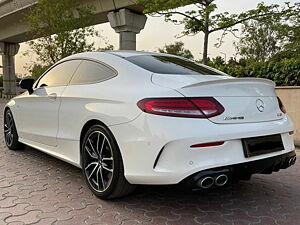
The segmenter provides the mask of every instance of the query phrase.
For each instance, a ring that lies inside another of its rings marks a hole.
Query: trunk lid
[[[221,103],[225,110],[221,115],[209,118],[209,120],[215,123],[225,124],[232,123],[246,123],[272,121],[282,119],[284,115],[280,110],[273,82],[267,79],[253,78],[234,78],[229,76],[201,75],[180,75],[152,74],[152,82],[158,85],[174,89],[186,97],[214,97],[217,101]]]

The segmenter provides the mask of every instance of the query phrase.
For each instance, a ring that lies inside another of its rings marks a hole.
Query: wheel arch
[[[97,119],[92,119],[88,121],[87,121],[82,128],[80,136],[80,164],[87,183],[89,184],[89,187],[96,196],[101,198],[104,199],[112,199],[120,197],[125,196],[131,193],[135,190],[135,185],[130,184],[127,180],[124,173],[123,157],[117,141],[113,133],[106,124],[105,124],[101,121]],[[113,140],[114,142],[113,144],[118,147],[117,148],[118,154],[117,152],[118,157],[117,164],[117,170],[118,172],[114,175],[112,180],[111,181],[110,185],[112,185],[113,189],[110,188],[107,193],[101,196],[98,192],[98,196],[89,183],[88,179],[87,178],[84,166],[83,167],[82,156],[83,152],[82,151],[83,142],[85,135],[88,131],[93,125],[99,125],[103,126]]]
[[[4,117],[5,115],[5,114],[9,109],[11,113],[14,121],[14,123],[18,132],[18,135],[22,130],[22,122],[20,116],[20,111],[16,104],[16,103],[15,99],[11,99],[4,107],[3,114]]]
[[[18,111],[16,105],[16,103],[14,99],[12,99],[4,106],[3,115],[4,117],[5,115],[5,114],[9,109],[13,117],[15,124],[17,127],[18,128],[19,128],[18,124],[19,124],[17,120],[16,122],[16,116],[18,121],[19,116],[18,115]]]
[[[115,137],[112,132],[106,124],[101,121],[97,119],[91,119],[85,123],[81,130],[80,137],[80,143],[79,141],[80,147],[80,165],[82,168],[82,162],[81,158],[82,152],[82,144],[84,137],[86,133],[89,129],[91,127],[94,125],[100,125],[105,127],[110,133],[114,139],[118,147],[119,147],[119,145]],[[123,159],[121,151],[120,152],[121,157],[123,161]]]
[[[6,111],[8,110],[12,111],[11,110],[9,106],[5,106],[3,113],[4,112],[3,116],[4,114],[5,116]]]

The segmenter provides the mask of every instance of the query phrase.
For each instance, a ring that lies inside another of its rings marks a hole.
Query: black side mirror
[[[28,78],[26,79],[22,79],[20,82],[20,86],[23,90],[24,89],[28,90],[29,94],[32,94],[33,93],[33,89],[34,79]]]

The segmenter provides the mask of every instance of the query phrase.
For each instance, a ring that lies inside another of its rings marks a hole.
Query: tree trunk
[[[209,33],[207,32],[206,31],[204,37],[204,41],[203,56],[203,60],[202,58],[203,64],[207,65],[208,61],[208,43]]]
[[[209,12],[208,8],[212,1],[208,0],[207,2],[206,0],[205,12],[206,10],[205,16],[204,27],[205,25],[204,34],[204,40],[203,57],[203,64],[207,65],[208,61],[208,44],[209,36],[210,32],[209,31],[210,11]]]

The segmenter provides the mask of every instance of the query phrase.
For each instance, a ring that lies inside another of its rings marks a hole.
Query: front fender
[[[19,110],[19,106],[16,101],[15,99],[11,99],[5,106],[4,109],[4,113],[5,113],[7,109],[11,110],[13,117],[16,128],[18,132],[19,135],[20,131],[22,131],[22,123],[21,114]]]

